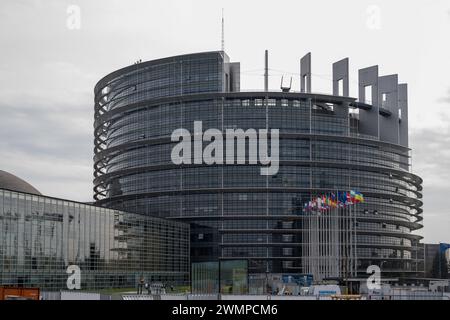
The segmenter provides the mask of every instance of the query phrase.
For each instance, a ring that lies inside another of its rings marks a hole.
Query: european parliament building
[[[348,58],[332,63],[332,95],[312,92],[311,54],[306,54],[300,61],[300,91],[294,91],[289,88],[269,92],[266,78],[264,90],[240,91],[240,63],[231,61],[225,52],[217,51],[176,56],[134,64],[106,75],[95,87],[95,126],[94,188],[96,204],[104,207],[190,223],[191,262],[247,260],[250,274],[312,274],[317,279],[366,275],[367,266],[380,265],[383,274],[395,277],[409,277],[423,271],[417,252],[421,237],[413,232],[422,228],[422,179],[411,171],[411,152],[408,142],[408,112],[407,85],[398,82],[398,75],[380,75],[378,66],[359,69],[358,97],[349,97],[349,62]],[[174,164],[170,154],[176,143],[170,137],[175,130],[183,128],[193,132],[195,121],[202,121],[203,130],[214,128],[224,132],[228,129],[279,129],[279,171],[273,175],[260,175],[260,163],[206,164],[193,161],[189,164]],[[338,209],[328,215],[312,215],[303,210],[304,204],[315,196],[353,189],[363,193],[365,201],[352,206],[349,210]]]
[[[46,291],[56,291],[76,288],[80,289],[135,288],[142,278],[148,283],[157,282],[186,285],[189,281],[189,226],[183,223],[147,216],[140,215],[42,195],[37,189],[21,179],[11,174],[0,170],[0,286],[27,287],[36,287]],[[76,268],[79,281],[71,280]]]

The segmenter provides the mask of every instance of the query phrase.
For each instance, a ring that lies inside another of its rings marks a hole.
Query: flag
[[[346,205],[348,205],[353,204],[352,199],[351,193],[350,192],[346,192]]]
[[[343,207],[357,203],[364,202],[364,197],[359,191],[351,190],[349,191],[337,191],[337,193],[332,193],[325,195],[325,194],[313,197],[311,200],[304,204],[303,211],[309,211],[324,212],[333,208]]]
[[[363,194],[357,191],[355,191],[355,196],[354,196],[356,204],[357,203],[364,202],[364,198]]]
[[[335,194],[333,193],[331,193],[330,198],[331,196],[332,207],[335,208],[338,206],[338,201]]]
[[[355,203],[364,202],[364,198],[362,194],[358,191],[352,190],[350,191],[352,202]]]
[[[447,249],[450,249],[450,244],[444,243],[440,243],[439,248],[441,250],[438,250],[442,253],[445,253]]]
[[[336,206],[335,200],[333,198],[333,194],[329,194],[331,195],[328,198],[328,204],[330,208],[335,208]]]
[[[340,207],[344,207],[346,204],[346,193],[344,192],[339,191],[338,194],[338,202]]]
[[[317,208],[320,210],[322,210],[322,199],[321,197],[317,197]]]
[[[353,203],[357,202],[355,200],[356,192],[354,190],[350,190],[350,194],[351,202]]]

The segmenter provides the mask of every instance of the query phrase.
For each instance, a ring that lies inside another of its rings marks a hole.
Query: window
[[[343,96],[343,79],[339,79],[341,80],[338,80],[338,91],[337,95],[339,96]]]
[[[382,93],[382,101],[381,105],[384,107],[386,105],[387,101],[387,93]]]
[[[371,104],[372,104],[372,86],[370,85],[364,87],[364,103]]]
[[[239,200],[243,201],[247,200],[247,194],[239,194],[238,199],[239,197]]]

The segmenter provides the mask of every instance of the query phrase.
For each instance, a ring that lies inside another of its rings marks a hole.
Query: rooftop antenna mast
[[[222,26],[221,43],[221,50],[224,51],[225,51],[225,47],[224,32],[224,10],[222,7]]]
[[[268,50],[265,50],[265,60],[264,83],[264,91],[267,92],[268,92],[268,76],[269,78],[268,69]]]

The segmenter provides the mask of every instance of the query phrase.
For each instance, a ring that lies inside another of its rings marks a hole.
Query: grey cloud
[[[73,162],[86,160],[86,155],[92,154],[92,129],[92,120],[91,113],[81,107],[76,109],[72,108],[64,111],[60,108],[54,107],[48,107],[0,105],[2,112],[2,117],[9,120],[4,122],[0,128],[0,134],[2,137],[0,144],[4,152],[23,151],[40,157],[68,159]]]
[[[443,183],[447,184],[448,179],[450,179],[450,171],[448,167],[450,163],[450,124],[449,122],[445,128],[426,128],[418,130],[412,130],[411,137],[411,142],[413,149],[413,165],[414,171],[419,171],[423,177],[427,177],[424,182],[427,183]]]
[[[447,126],[443,128],[429,128],[417,130],[413,130],[411,134],[411,141],[413,149],[413,171],[424,179],[423,185],[424,217],[424,228],[421,232],[426,238],[427,242],[449,241],[450,210],[448,208],[448,196],[450,193],[450,172],[449,168],[450,164],[450,122],[446,120]]]
[[[0,104],[0,110],[2,110],[2,119],[6,119],[0,127],[0,150],[2,150],[2,157],[0,157],[0,168],[18,175],[28,181],[45,194],[82,201],[90,201],[92,197],[92,158],[93,154],[92,131],[92,121],[93,115],[90,111],[91,107],[82,105],[76,106],[72,105],[66,106],[47,105],[36,101],[35,105],[7,104]]]

